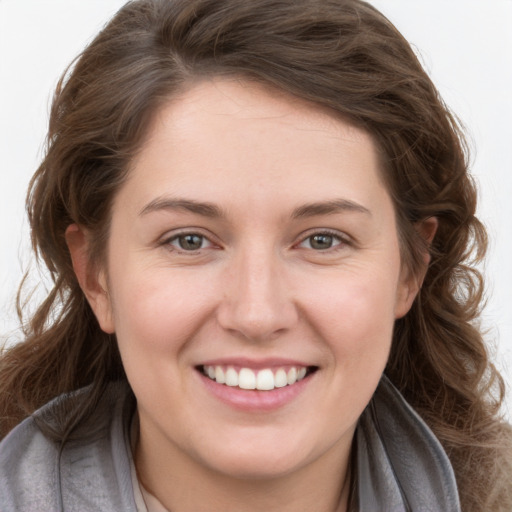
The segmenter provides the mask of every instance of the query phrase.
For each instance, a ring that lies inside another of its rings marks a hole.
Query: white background
[[[473,149],[473,172],[479,183],[481,199],[478,213],[489,229],[491,245],[486,266],[488,304],[482,319],[489,345],[495,348],[495,359],[510,384],[512,380],[512,230],[512,17],[512,0],[371,0],[373,4],[385,13],[420,53],[422,61],[450,107],[456,112],[468,129]],[[17,339],[14,296],[23,271],[31,260],[24,209],[24,198],[28,182],[41,156],[51,95],[58,78],[65,67],[122,4],[124,0],[0,0],[0,335],[11,342]],[[512,410],[512,395],[507,403]]]

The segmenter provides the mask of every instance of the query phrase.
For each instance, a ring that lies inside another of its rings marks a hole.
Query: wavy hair
[[[432,258],[421,290],[409,314],[397,321],[386,374],[434,431],[448,453],[456,474],[464,511],[512,510],[512,453],[510,427],[498,417],[505,384],[489,359],[477,322],[482,300],[482,278],[475,266],[485,253],[487,233],[475,215],[476,190],[468,171],[467,149],[458,123],[445,105],[405,39],[382,14],[361,0],[135,0],[127,3],[83,52],[59,82],[53,101],[45,157],[31,181],[27,202],[34,250],[53,278],[53,289],[24,326],[25,341],[5,351],[0,360],[0,429],[2,435],[44,403],[61,393],[92,385],[89,401],[62,418],[62,431],[48,433],[61,436],[89,414],[109,381],[125,378],[115,338],[102,332],[77,282],[63,233],[72,222],[86,227],[93,235],[90,257],[94,263],[103,260],[112,203],[144,138],[153,115],[164,102],[201,79],[217,76],[234,76],[259,81],[338,113],[370,133],[379,150],[383,176],[395,206],[403,262],[413,271],[419,271],[425,247],[413,225],[435,215],[440,225],[430,250]]]

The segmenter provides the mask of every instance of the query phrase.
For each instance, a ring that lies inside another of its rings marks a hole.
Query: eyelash
[[[300,241],[292,247],[311,250],[317,253],[331,253],[342,249],[350,244],[348,237],[343,235],[336,231],[327,229],[309,231],[306,236],[303,235]],[[193,231],[186,231],[176,234],[162,241],[161,245],[168,247],[172,250],[186,254],[196,254],[202,250],[217,247],[215,243],[210,240],[207,236],[199,232]],[[316,249],[310,245],[314,237],[326,237],[332,239],[333,244],[329,247]],[[193,249],[183,247],[182,242],[188,237],[196,237],[201,239],[201,247]],[[309,248],[303,245],[309,242]],[[206,242],[207,246],[203,246]]]
[[[324,253],[330,253],[341,249],[349,245],[350,245],[350,241],[347,237],[336,231],[327,229],[322,229],[324,230],[314,231],[309,233],[301,239],[301,241],[295,246],[301,248],[310,249],[315,252]],[[311,240],[315,237],[323,237],[321,236],[330,238],[337,243],[331,246],[323,249],[319,249],[315,250],[311,245]],[[304,247],[304,244],[309,241],[311,247]]]
[[[174,250],[184,253],[196,254],[200,251],[215,246],[215,244],[206,236],[204,234],[192,231],[181,232],[163,240],[162,245],[170,247]],[[187,249],[182,246],[181,245],[180,241],[188,237],[196,237],[201,239],[201,246],[197,249]],[[210,245],[207,247],[202,247],[205,242]],[[175,246],[174,243],[180,244]]]

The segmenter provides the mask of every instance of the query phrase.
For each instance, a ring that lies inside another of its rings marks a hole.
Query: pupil
[[[190,235],[186,235],[179,237],[179,244],[182,249],[187,250],[196,250],[201,248],[202,244],[202,236],[192,234]]]
[[[314,235],[311,239],[311,247],[315,249],[320,249],[318,250],[327,249],[331,247],[332,247],[333,239],[334,238],[330,235],[322,234],[318,235]]]

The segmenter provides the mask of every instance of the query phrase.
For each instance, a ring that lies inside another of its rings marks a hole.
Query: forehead
[[[338,136],[344,139],[374,145],[370,134],[358,127],[340,114],[324,106],[292,95],[268,84],[236,78],[213,78],[196,82],[189,88],[175,96],[157,112],[150,127],[146,143],[154,139],[172,116],[175,129],[186,137],[191,128],[196,129],[198,119],[206,129],[219,127],[230,128],[226,125],[236,122],[240,125],[250,124],[254,127],[273,124],[277,126],[291,125],[300,130],[322,131],[326,137]]]
[[[201,200],[208,200],[216,194],[219,200],[233,201],[238,196],[241,201],[261,203],[277,192],[282,200],[288,198],[300,203],[324,200],[326,195],[334,195],[333,186],[342,195],[350,194],[355,201],[370,201],[368,195],[382,188],[377,152],[371,137],[367,132],[342,119],[327,109],[272,88],[248,81],[219,79],[200,82],[185,92],[173,98],[156,113],[140,152],[133,162],[128,181],[139,197],[147,201],[153,199],[157,189],[170,194],[194,194]]]

